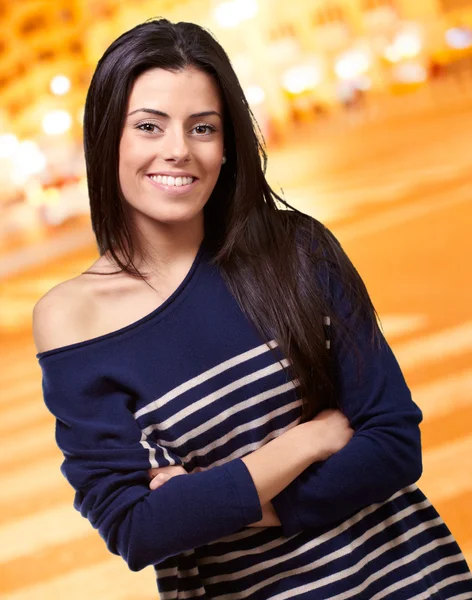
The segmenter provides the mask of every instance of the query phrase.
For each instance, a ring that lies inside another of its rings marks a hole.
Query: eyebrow
[[[152,114],[166,118],[170,118],[170,115],[164,112],[155,109],[147,108],[140,108],[133,111],[127,115],[128,117],[138,112],[143,112],[147,113]],[[221,115],[216,111],[211,110],[209,111],[205,111],[189,115],[189,118],[197,118],[215,115],[222,119]]]

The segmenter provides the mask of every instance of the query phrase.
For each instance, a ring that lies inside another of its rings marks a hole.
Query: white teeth
[[[171,186],[175,186],[179,187],[185,185],[190,185],[194,181],[194,177],[177,177],[156,175],[149,175],[150,178],[155,181],[164,185]]]

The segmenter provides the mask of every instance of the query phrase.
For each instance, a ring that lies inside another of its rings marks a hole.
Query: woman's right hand
[[[350,426],[349,422],[345,415],[339,410],[328,409],[321,412],[308,423],[312,430],[312,444],[317,445],[314,449],[316,456],[315,461],[324,461],[343,448],[349,442],[355,432]]]

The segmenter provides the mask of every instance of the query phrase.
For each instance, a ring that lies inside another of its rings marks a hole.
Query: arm
[[[142,440],[142,434],[133,416],[134,398],[119,368],[114,369],[112,361],[92,345],[45,356],[41,360],[44,400],[49,410],[56,418],[56,441],[64,456],[61,470],[75,491],[74,507],[99,531],[110,551],[123,557],[134,571],[226,536],[262,518],[261,502],[266,503],[312,463],[326,453],[318,454],[311,440],[313,433],[306,424],[295,427],[244,459],[237,459],[217,467],[183,477],[175,477],[160,488],[153,491],[149,489],[149,469],[181,464],[179,458],[149,439]],[[41,312],[35,311],[35,338],[43,340],[42,352],[48,349],[48,335],[41,331]],[[265,469],[272,460],[274,476],[268,478]]]
[[[268,527],[281,526],[281,522],[273,506],[272,501],[260,507],[262,508],[262,518],[261,520],[250,525],[250,527]]]
[[[254,527],[280,526],[280,522],[270,500],[281,491],[301,472],[300,468],[307,460],[316,461],[323,461],[346,445],[352,436],[353,432],[344,416],[340,411],[326,410],[320,413],[311,421],[298,426],[290,430],[256,451],[247,455],[242,459],[249,471],[256,486],[262,507],[262,519],[250,525]],[[186,474],[185,469],[177,466],[171,466],[158,469],[152,469],[148,472],[153,479],[150,483],[150,489],[157,489],[174,477],[178,475]],[[292,456],[287,456],[288,451]]]
[[[303,529],[324,526],[343,520],[367,505],[385,501],[397,491],[415,482],[420,477],[422,468],[419,424],[421,420],[421,411],[414,403],[399,366],[390,348],[382,334],[379,349],[374,348],[371,342],[371,328],[364,322],[354,323],[350,304],[339,279],[332,278],[332,292],[333,310],[355,333],[360,352],[365,365],[360,382],[357,378],[357,363],[355,354],[343,341],[337,332],[333,330],[332,345],[341,406],[355,432],[353,438],[345,447],[322,464],[314,464],[273,499],[273,505],[287,535],[291,535]]]
[[[206,471],[172,479],[154,492],[149,489],[149,450],[141,445],[141,432],[130,411],[132,398],[111,380],[87,380],[85,368],[75,378],[64,361],[43,363],[43,385],[45,402],[56,418],[56,440],[64,455],[61,471],[76,491],[74,506],[99,531],[110,551],[123,557],[133,571],[226,536],[262,518],[259,494],[266,502],[313,462],[314,456],[307,443],[298,443],[305,430],[300,424],[266,445],[261,458],[259,450],[253,453],[251,462],[265,462],[267,449],[271,445],[276,456],[284,456],[285,463],[280,472],[281,484],[260,477],[253,467],[254,482],[248,467],[243,460],[237,459]],[[171,461],[166,460],[163,448],[147,440],[154,452],[156,462],[161,467],[179,463],[179,459],[169,454]]]

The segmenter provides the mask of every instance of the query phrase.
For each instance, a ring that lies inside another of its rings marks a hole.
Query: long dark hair
[[[224,107],[224,143],[227,162],[204,209],[205,241],[229,288],[247,316],[267,340],[275,338],[283,355],[290,359],[292,373],[299,379],[305,420],[324,408],[336,405],[336,378],[326,340],[327,329],[324,317],[331,317],[331,329],[344,331],[342,339],[355,346],[353,333],[332,311],[326,274],[330,273],[342,283],[353,306],[354,321],[364,319],[370,324],[373,344],[378,330],[375,311],[361,278],[335,238],[320,222],[296,210],[272,190],[265,177],[267,158],[261,134],[236,75],[224,50],[208,31],[195,24],[183,22],[173,24],[164,18],[145,22],[125,33],[112,43],[98,63],[87,96],[84,119],[84,142],[92,224],[100,254],[108,253],[121,270],[133,276],[144,278],[132,261],[142,250],[130,220],[126,218],[126,206],[118,178],[119,147],[128,99],[134,82],[143,72],[155,68],[177,71],[191,66],[211,75],[218,84]]]

